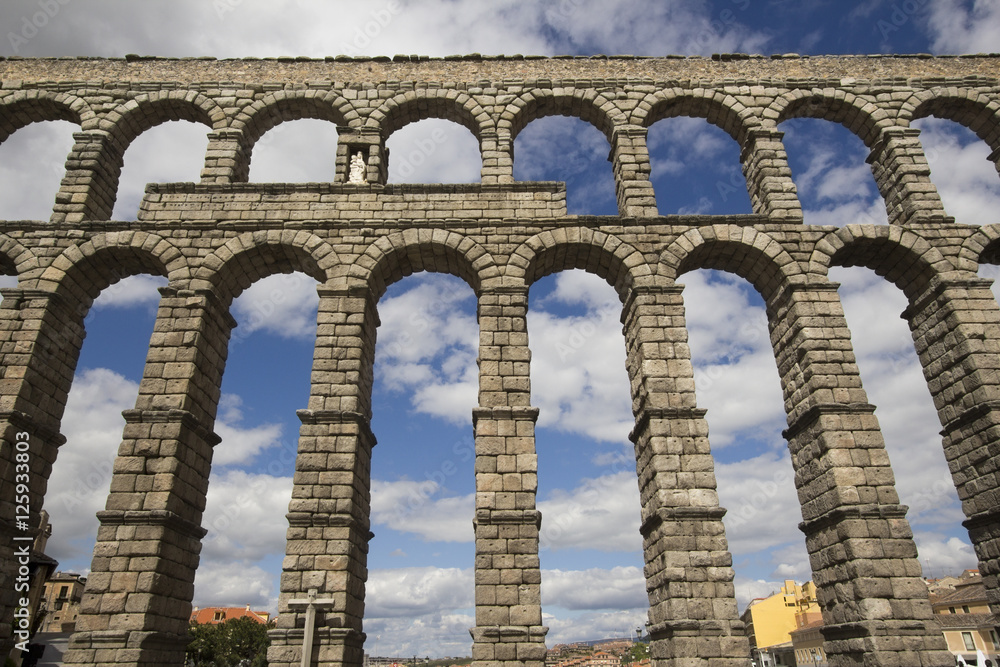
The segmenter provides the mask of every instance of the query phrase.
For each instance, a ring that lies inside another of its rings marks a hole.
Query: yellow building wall
[[[789,580],[785,582],[781,592],[754,604],[750,609],[757,647],[762,648],[791,642],[791,632],[797,629],[799,625],[796,620],[796,614],[805,614],[811,612],[820,612],[815,596],[815,588],[811,581],[801,586]]]

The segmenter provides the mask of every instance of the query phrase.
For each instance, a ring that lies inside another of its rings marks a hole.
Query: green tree
[[[192,667],[267,667],[266,653],[269,642],[267,632],[273,625],[266,625],[245,617],[229,620],[220,624],[191,624],[189,630],[192,640],[186,650],[186,664]]]
[[[631,665],[632,663],[649,657],[649,644],[645,642],[635,642],[629,650],[622,656],[621,663],[623,665]]]

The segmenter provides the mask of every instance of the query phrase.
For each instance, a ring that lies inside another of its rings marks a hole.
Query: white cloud
[[[734,275],[715,271],[700,270],[685,274],[680,281],[685,285],[684,298],[698,405],[708,410],[711,445],[717,449],[737,443],[739,438],[752,434],[758,439],[775,441],[785,423],[783,400],[762,300],[745,280]]]
[[[648,615],[646,610],[618,610],[593,612],[569,616],[558,616],[543,612],[543,625],[550,627],[546,639],[547,645],[551,646],[595,639],[629,637],[634,637],[635,629],[640,627],[645,634]]]
[[[200,564],[195,579],[195,588],[193,605],[198,607],[217,606],[244,606],[248,604],[255,610],[268,610],[274,615],[278,602],[277,578],[274,574],[249,561],[207,561]]]
[[[69,394],[62,424],[66,442],[60,449],[50,477],[44,507],[50,513],[53,530],[47,551],[54,558],[60,561],[63,568],[84,571],[88,569],[98,525],[96,513],[104,508],[110,488],[112,466],[120,443],[125,422],[121,411],[134,407],[139,385],[105,368],[79,371]]]
[[[0,145],[0,219],[16,220],[25,219],[48,221],[52,213],[56,194],[65,171],[64,163],[73,145],[72,133],[79,131],[79,126],[67,121],[50,121],[31,124],[17,131]]]
[[[634,423],[631,411],[630,387],[625,366],[625,345],[620,323],[621,303],[613,289],[599,277],[580,271],[568,271],[555,275],[555,290],[528,312],[529,345],[532,351],[531,377],[532,403],[539,408],[539,426],[609,442],[624,442]],[[583,310],[582,314],[566,315],[567,309]]]
[[[416,568],[371,569],[366,589],[366,619],[407,618],[474,607],[474,581],[472,569],[420,567]]]
[[[995,0],[974,0],[970,3],[966,0],[936,0],[929,4],[928,31],[932,41],[932,50],[937,53],[959,54],[995,52],[1000,41],[1000,4]]]
[[[738,560],[752,553],[769,551],[792,540],[802,541],[797,526],[802,518],[793,478],[792,465],[786,450],[779,453],[766,453],[753,458],[727,463],[716,463],[716,474],[720,504],[728,510],[723,520],[730,550]]]
[[[472,542],[474,538],[472,524],[475,506],[475,494],[460,496],[443,496],[444,489],[436,482],[431,480],[422,481],[400,480],[392,482],[373,479],[371,487],[371,519],[373,524],[382,525],[400,532],[416,534],[424,541],[451,542]]]
[[[409,393],[412,407],[417,412],[439,417],[458,425],[470,423],[472,410],[478,403],[478,370],[476,359],[478,355],[479,329],[476,321],[474,293],[457,278],[437,274],[429,274],[409,279],[408,284],[417,283],[404,292],[383,297],[378,308],[381,322],[376,349],[376,389]]]
[[[391,135],[386,144],[390,154],[388,183],[462,183],[479,182],[482,163],[478,142],[469,129],[457,123],[441,119],[429,119],[405,126]]]
[[[634,471],[623,471],[595,478],[581,480],[581,484],[572,490],[554,489],[537,505],[543,516],[540,540],[540,549],[593,549],[610,552],[641,551],[642,541],[639,533],[640,509],[638,486]]]
[[[254,145],[251,158],[249,182],[328,182],[333,182],[335,174],[338,134],[335,125],[328,121],[308,118],[280,123],[262,135]]]
[[[258,331],[263,331],[288,339],[313,340],[316,334],[318,298],[315,279],[298,272],[289,274],[275,274],[257,281],[244,291],[233,303],[231,311],[238,324],[232,335],[235,342]]]
[[[112,215],[114,220],[135,220],[147,184],[153,182],[199,182],[206,152],[208,127],[199,123],[184,121],[171,121],[152,128],[139,135],[130,145],[125,154],[116,203]]]
[[[107,287],[94,302],[93,307],[97,309],[108,308],[127,308],[142,305],[155,309],[159,302],[160,294],[157,289],[166,285],[168,281],[164,277],[145,274],[141,274],[128,277]]]
[[[284,553],[286,531],[288,526],[285,516],[292,493],[292,478],[233,470],[211,476],[202,525],[209,531],[203,541],[202,559],[214,566],[241,561],[258,562],[271,555]]]
[[[913,124],[921,130],[921,140],[932,172],[931,179],[937,188],[946,212],[962,224],[988,224],[1000,222],[997,212],[1000,208],[1000,182],[995,165],[987,159],[991,148],[969,130],[952,121],[935,118],[923,118]]]
[[[371,655],[405,658],[413,656],[467,656],[471,654],[471,638],[468,630],[476,626],[475,617],[470,613],[435,613],[418,616],[375,618],[366,613],[364,625],[367,636],[365,651]]]
[[[569,610],[634,609],[646,610],[648,605],[643,569],[636,567],[616,567],[609,569],[594,568],[580,571],[542,570],[541,592],[543,608],[558,607]]]
[[[914,535],[924,576],[931,577],[939,577],[951,574],[957,574],[966,569],[978,569],[978,561],[971,545],[958,537],[947,537],[937,534],[927,533]]]

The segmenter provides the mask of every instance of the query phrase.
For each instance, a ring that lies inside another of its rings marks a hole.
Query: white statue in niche
[[[348,183],[355,184],[367,184],[366,173],[366,166],[364,158],[360,150],[351,159]]]

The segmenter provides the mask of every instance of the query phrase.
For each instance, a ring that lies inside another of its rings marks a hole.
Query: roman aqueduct
[[[181,665],[199,552],[221,379],[233,320],[228,306],[250,284],[273,273],[299,271],[319,280],[319,314],[310,395],[302,417],[277,626],[268,656],[272,666],[300,665],[307,613],[297,601],[313,590],[330,602],[317,613],[312,663],[361,665],[369,514],[372,369],[379,299],[391,283],[420,270],[449,273],[467,281],[478,297],[480,392],[473,418],[476,450],[475,664],[542,666],[545,652],[540,599],[534,425],[525,324],[528,288],[544,275],[576,267],[603,277],[620,295],[631,387],[651,637],[657,666],[747,665],[748,646],[738,614],[704,411],[698,408],[685,327],[682,275],[710,267],[740,275],[764,297],[783,394],[805,539],[824,617],[830,665],[942,666],[954,664],[931,613],[912,535],[897,495],[879,427],[861,382],[830,266],[866,265],[897,286],[910,301],[905,316],[940,418],[944,448],[995,613],[1000,611],[1000,458],[1000,308],[977,267],[1000,260],[1000,227],[957,224],[940,203],[913,120],[931,115],[955,120],[978,134],[1000,167],[1000,88],[997,57],[772,57],[724,55],[708,59],[461,57],[214,59],[0,59],[0,141],[32,122],[62,119],[79,125],[50,221],[0,221],[0,263],[18,287],[4,290],[0,312],[3,442],[0,530],[3,656],[13,642],[16,434],[31,433],[31,508],[38,512],[61,443],[60,424],[83,338],[83,320],[96,294],[125,275],[152,274],[166,277],[136,406],[129,410],[80,616],[66,664]],[[804,115],[841,123],[863,140],[888,213],[889,225],[805,226],[777,124]],[[753,214],[729,216],[660,216],[649,179],[648,127],[675,115],[705,118],[738,142]],[[564,184],[513,181],[513,138],[533,119],[558,114],[578,117],[602,130],[610,143],[619,212],[614,216],[567,216]],[[200,183],[150,184],[136,220],[110,221],[125,149],[141,132],[177,118],[207,125],[209,141]],[[404,125],[429,117],[455,120],[478,138],[482,157],[481,184],[386,185],[386,138]],[[330,184],[247,184],[253,145],[269,128],[298,117],[327,120],[338,127],[337,173]],[[362,153],[367,183],[348,183],[351,157]]]

